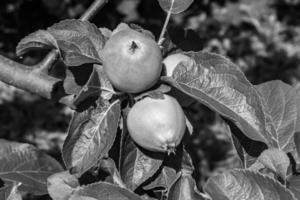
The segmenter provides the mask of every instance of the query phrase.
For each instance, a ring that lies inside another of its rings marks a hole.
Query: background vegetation
[[[173,41],[185,51],[191,50],[196,51],[202,50],[219,53],[228,57],[242,69],[253,84],[257,84],[271,80],[279,79],[300,89],[300,0],[261,0],[257,1],[241,0],[195,0],[190,9],[183,13],[172,17],[168,32]],[[31,143],[46,151],[59,160],[60,148],[65,137],[72,111],[60,104],[48,101],[37,96],[17,89],[0,82],[0,138]],[[36,64],[47,52],[34,52],[23,58],[16,58],[15,53],[15,47],[21,38],[39,29],[44,29],[63,19],[70,18],[78,18],[90,4],[92,0],[2,0],[0,4],[0,54],[29,65]],[[188,148],[193,157],[196,168],[195,175],[198,185],[202,183],[213,173],[235,166],[239,166],[239,162],[228,137],[229,128],[224,124],[219,116],[200,104],[195,102],[185,108],[186,113],[194,126],[194,134]],[[155,35],[159,35],[165,15],[159,6],[157,1],[149,0],[111,0],[97,15],[92,22],[98,26],[113,29],[121,22],[134,23],[152,31]]]

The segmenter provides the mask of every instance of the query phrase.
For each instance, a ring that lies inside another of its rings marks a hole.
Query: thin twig
[[[95,0],[92,4],[85,12],[80,18],[80,20],[85,21],[91,20],[94,17],[98,10],[100,10],[107,2],[108,4],[108,0]]]
[[[158,40],[158,44],[159,46],[162,45],[164,39],[164,35],[167,29],[167,26],[169,22],[171,15],[172,14],[171,9],[168,11],[168,13],[164,23],[162,30],[160,34],[160,36]]]

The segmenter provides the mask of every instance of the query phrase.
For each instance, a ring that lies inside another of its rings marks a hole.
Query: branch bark
[[[0,55],[0,81],[16,87],[39,95],[48,99],[57,100],[62,98],[67,95],[61,89],[63,80],[48,75],[49,70],[57,59],[59,54],[57,50],[52,50],[41,62],[34,66],[27,66],[16,62],[12,60]],[[80,20],[91,20],[95,15],[109,0],[95,0],[92,4],[80,18]],[[70,98],[65,98],[60,102],[70,107],[70,102],[66,101]]]

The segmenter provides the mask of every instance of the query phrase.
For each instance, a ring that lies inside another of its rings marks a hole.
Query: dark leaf
[[[55,38],[63,56],[63,60],[67,66],[77,66],[88,63],[101,63],[101,52],[104,46],[105,39],[101,32],[95,25],[90,23],[91,22],[77,20],[73,20],[68,19],[55,24],[46,30]]]
[[[193,0],[158,0],[161,7],[163,9],[167,12],[169,12],[169,11],[174,14],[178,14],[186,10],[193,2]]]
[[[38,49],[59,49],[56,39],[48,32],[43,30],[39,30],[33,33],[32,33],[21,40],[18,44],[16,48],[16,52],[17,56],[21,56],[26,53],[33,50]]]
[[[150,152],[143,150],[136,146],[136,145],[132,140],[129,135],[126,136],[122,150],[122,154],[121,167],[120,171],[122,179],[126,185],[129,189],[134,190],[150,178],[158,171],[162,164],[163,160],[163,155],[158,153]]]
[[[287,153],[293,151],[295,147],[293,136],[295,132],[300,131],[300,121],[299,114],[300,116],[299,98],[295,89],[291,86],[280,81],[271,81],[256,86],[264,100],[265,105],[265,109],[266,117],[270,118],[267,122],[270,130],[269,131],[272,135],[272,147],[281,149]]]
[[[231,134],[232,142],[236,150],[238,155],[242,162],[242,164],[244,168],[248,168],[253,164],[255,163],[257,155],[250,156],[252,155],[246,152],[245,147],[242,146],[242,144],[237,137],[233,134],[232,135]],[[252,143],[251,145],[251,142],[246,144],[248,145],[250,150],[253,149],[251,150],[255,149],[255,143]]]
[[[69,173],[68,171],[64,171],[64,172],[57,173],[49,177],[47,181],[47,186],[49,195],[55,200],[68,200],[72,194],[75,188],[76,189],[79,185],[79,183],[77,178]]]
[[[86,111],[79,113],[75,113],[70,124],[67,137],[63,147],[63,157],[66,165],[69,170],[73,173],[81,175],[97,163],[99,159],[106,156],[112,145],[115,139],[119,121],[120,115],[120,102],[116,101],[111,104],[110,105],[107,101],[98,103],[97,108],[91,107]]]
[[[93,71],[93,65],[91,64],[85,64],[80,67],[68,67],[66,70],[66,76],[64,80],[63,87],[66,93],[69,94],[78,94],[87,82],[89,79]]]
[[[175,87],[227,118],[231,120],[236,124],[238,128],[242,130],[245,135],[251,139],[263,142],[268,143],[268,137],[271,137],[267,131],[265,125],[265,118],[262,103],[259,94],[252,84],[248,81],[242,71],[235,65],[227,59],[219,55],[205,52],[200,52],[194,53],[192,52],[188,54],[196,62],[182,63],[182,62],[177,66],[173,72],[172,78],[163,78]]]
[[[231,170],[210,178],[207,182],[204,187],[204,191],[210,195],[214,200],[239,200],[243,199],[252,200],[296,200],[292,192],[288,190],[278,182],[271,178],[267,176],[248,170]]]
[[[190,155],[187,152],[181,145],[176,149],[176,153],[175,155],[173,154],[165,158],[162,168],[158,171],[154,177],[152,177],[153,180],[149,183],[143,187],[143,189],[148,190],[159,189],[164,191],[168,191],[173,185],[178,178],[182,175],[190,175],[193,173],[194,169]]]
[[[93,68],[93,71],[89,79],[85,85],[80,91],[79,93],[74,100],[74,104],[76,107],[82,102],[91,97],[98,97],[100,96],[100,94],[103,99],[108,100],[111,98],[114,93],[114,91],[113,87],[109,81],[101,65],[97,65],[95,64]]]
[[[19,190],[31,193],[38,195],[46,194],[47,192],[46,184],[47,178],[51,175],[55,173],[63,170],[60,164],[54,159],[31,145],[23,143],[11,142],[4,140],[0,140],[0,178],[5,181],[21,183]]]

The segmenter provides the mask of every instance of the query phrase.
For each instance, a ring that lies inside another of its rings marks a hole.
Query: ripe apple
[[[151,151],[158,152],[165,152],[169,153],[174,152],[175,148],[179,145],[182,139],[185,132],[186,124],[185,114],[176,99],[168,95],[163,95],[163,99],[156,99],[149,97],[147,97],[141,100],[134,105],[129,112],[127,118],[127,125],[129,133],[132,138],[137,144],[146,149]]]
[[[161,51],[157,43],[151,38],[135,30],[129,28],[127,29],[121,30],[112,35],[105,45],[103,51],[103,62],[104,70],[112,84],[116,88],[121,91],[129,93],[138,93],[150,88],[152,86],[157,82],[160,76],[162,68],[162,58]]]

